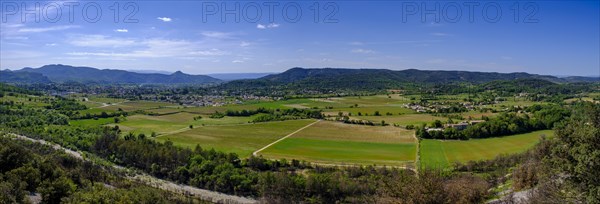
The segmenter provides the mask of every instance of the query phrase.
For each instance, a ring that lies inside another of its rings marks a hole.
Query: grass
[[[261,148],[315,121],[313,120],[295,120],[289,121],[249,124],[237,125],[209,126],[198,127],[187,131],[174,134],[156,137],[160,141],[171,141],[176,145],[193,148],[198,144],[203,148],[213,148],[217,150],[236,153],[242,157],[250,156],[252,152]]]
[[[384,127],[378,126],[374,126],[354,125],[328,121],[322,121],[296,134],[292,137],[300,138],[315,139],[323,140],[344,141],[366,142],[387,143],[414,143],[416,141],[413,135],[414,131],[388,126]]]
[[[357,164],[368,165],[377,164],[381,165],[402,166],[406,165],[415,160],[416,144],[397,144],[383,143],[365,142],[324,140],[318,139],[298,138],[292,137],[284,140],[266,149],[262,154],[267,157],[277,159],[281,158],[303,160],[320,163],[347,164]]]
[[[352,113],[352,116],[358,116],[359,111],[364,117],[367,113],[371,117],[377,110],[382,115],[384,115],[389,112],[395,115],[400,114],[404,114],[415,113],[413,110],[405,108],[402,105],[398,104],[399,105],[377,106],[360,106],[356,108],[344,107],[346,108],[335,108],[330,111],[337,112],[339,111]]]
[[[436,120],[445,121],[449,120],[443,117],[433,116],[429,114],[401,114],[403,115],[385,116],[355,116],[358,118],[375,122],[381,122],[383,119],[386,123],[393,124],[398,124],[402,126],[411,125],[420,125],[424,123],[430,124]]]
[[[266,149],[260,153],[266,157],[276,159],[281,158],[305,160],[320,163],[351,164],[363,164],[368,165],[373,164],[384,165],[403,166],[415,160],[416,152],[416,141],[413,136],[413,132],[399,128],[389,127],[380,127],[353,125],[344,124],[336,122],[322,121],[314,125],[299,132],[291,137],[284,140]]]
[[[27,106],[38,107],[43,107],[51,104],[45,103],[41,100],[49,98],[47,97],[28,96],[24,95],[14,96],[10,96],[6,93],[5,92],[6,96],[0,97],[0,102],[6,102],[13,101],[16,103],[22,103]]]
[[[463,141],[421,140],[421,164],[430,167],[438,167],[443,168],[450,167],[451,164],[455,162],[463,162],[483,160],[488,159],[492,159],[498,155],[503,154],[510,154],[523,152],[532,147],[538,142],[541,135],[552,136],[554,131],[548,130],[542,130],[529,133],[515,135],[502,137],[482,139],[474,139]]]
[[[167,134],[187,128],[191,125],[195,127],[221,125],[249,124],[247,123],[257,116],[247,117],[226,117],[218,119],[209,118],[209,115],[200,115],[186,112],[180,112],[176,113],[157,116],[143,115],[140,114],[127,117],[127,120],[115,125],[117,125],[125,132],[132,132],[137,134],[142,133],[149,135],[153,132],[157,133],[158,135]],[[193,117],[201,116],[201,119],[194,120]]]
[[[125,132],[132,132],[136,134],[143,133],[147,135],[151,135],[152,131],[158,134],[164,134],[182,129],[187,127],[191,124],[182,122],[171,121],[167,119],[155,116],[141,115],[134,115],[127,117],[127,120],[120,123],[113,125],[118,125],[121,130]]]
[[[92,96],[87,99],[90,101],[101,103],[119,103],[125,101],[125,99],[112,98],[104,97],[100,97]]]
[[[110,117],[112,118],[107,118],[91,119],[73,120],[69,121],[69,124],[75,126],[97,126],[109,124],[114,122],[114,118]]]

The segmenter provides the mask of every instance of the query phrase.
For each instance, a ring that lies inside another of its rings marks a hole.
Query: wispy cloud
[[[272,23],[270,24],[265,25],[263,24],[257,24],[256,28],[261,29],[265,29],[276,28],[280,27],[280,24]]]
[[[210,31],[205,31],[201,33],[204,37],[210,38],[225,39],[231,38],[233,37],[233,33],[224,32]]]
[[[364,45],[364,43],[359,41],[355,41],[351,42],[348,44],[356,46],[363,45]]]
[[[115,32],[126,33],[128,32],[128,29],[118,29],[114,30]]]
[[[30,37],[22,36],[15,36],[11,37],[5,37],[2,39],[7,40],[28,40],[29,38]]]
[[[448,36],[451,34],[446,33],[436,32],[432,33],[430,33],[430,35],[442,37],[444,36]]]
[[[173,20],[171,18],[167,17],[158,17],[157,19],[162,21],[165,22],[170,22]]]
[[[80,26],[68,25],[63,25],[61,26],[42,27],[40,28],[22,28],[18,30],[18,32],[25,33],[37,33],[53,31],[68,30],[66,29],[76,28]]]
[[[242,47],[247,47],[251,45],[251,43],[243,41],[240,43],[241,48]]]
[[[76,35],[68,38],[68,43],[75,46],[84,47],[126,47],[131,46],[136,44],[136,41],[132,39],[122,38],[117,38],[101,35]]]
[[[113,42],[124,41],[138,46],[138,48],[130,51],[109,52],[102,50],[95,52],[73,52],[67,53],[67,55],[78,56],[91,56],[114,57],[148,58],[178,57],[182,58],[199,57],[220,56],[229,54],[229,52],[214,48],[205,48],[204,43],[182,40],[156,39],[132,40],[128,39],[108,38],[103,37],[98,40],[90,42],[83,45],[98,45],[113,44],[108,42]],[[129,50],[131,47],[127,47]]]
[[[352,49],[351,52],[354,53],[367,54],[371,54],[375,52],[373,50],[363,49]]]
[[[245,61],[241,60],[233,60],[232,63],[242,63]]]

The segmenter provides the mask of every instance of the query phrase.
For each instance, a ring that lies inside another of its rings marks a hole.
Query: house
[[[428,128],[425,130],[429,133],[435,131],[444,131],[444,129],[442,128]]]

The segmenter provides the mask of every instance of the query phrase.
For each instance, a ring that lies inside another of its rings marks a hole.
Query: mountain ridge
[[[50,65],[46,65],[38,68],[32,68],[28,67],[18,70],[12,71],[18,73],[37,73],[47,77],[53,82],[79,82],[86,83],[90,82],[95,83],[104,83],[108,84],[121,83],[146,84],[205,84],[218,83],[222,82],[221,80],[211,77],[203,75],[190,75],[178,71],[171,74],[149,73],[138,73],[129,71],[114,69],[99,69],[91,67],[80,67],[58,64],[54,64]]]
[[[305,86],[309,87],[314,86],[337,88],[375,87],[383,89],[397,87],[411,83],[434,84],[443,84],[459,82],[482,83],[498,80],[531,79],[540,79],[557,83],[580,82],[596,82],[600,81],[598,77],[585,77],[579,76],[559,77],[547,75],[531,74],[524,72],[503,73],[493,72],[466,71],[430,70],[407,69],[403,70],[377,69],[323,68],[307,68],[295,67],[280,73],[240,73],[229,76],[225,73],[222,77],[239,77],[243,79],[221,79],[207,75],[192,75],[177,71],[170,74],[152,73],[144,73],[115,69],[99,69],[91,67],[56,64],[52,64],[36,68],[27,67],[14,71],[4,70],[0,81],[7,82],[35,83],[68,82],[121,83],[144,84],[214,84],[226,82],[225,86],[241,87],[245,86],[254,87],[279,86],[284,85],[300,87]]]

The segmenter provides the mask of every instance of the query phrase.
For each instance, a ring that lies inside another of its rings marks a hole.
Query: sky
[[[281,72],[293,67],[320,68],[326,67],[347,68],[362,68],[483,71],[488,72],[524,72],[553,75],[600,76],[600,1],[542,1],[538,2],[504,1],[469,2],[457,1],[288,1],[284,2],[268,1],[143,1],[18,1],[2,0],[1,4],[0,41],[0,69],[20,69],[24,67],[38,67],[48,64],[62,64],[110,69],[180,71],[193,74],[271,72]]]

